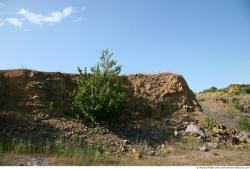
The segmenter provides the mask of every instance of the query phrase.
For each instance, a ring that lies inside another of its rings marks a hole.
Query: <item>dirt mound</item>
[[[173,130],[179,127],[183,128],[183,122],[185,126],[191,122],[196,122],[198,117],[202,116],[201,109],[195,97],[182,76],[174,74],[167,73],[152,75],[146,75],[138,74],[136,75],[122,76],[121,79],[129,96],[127,107],[124,111],[125,119],[124,123],[118,124],[114,126],[110,125],[106,126],[89,127],[67,115],[70,111],[70,98],[68,93],[76,87],[75,82],[78,75],[72,74],[64,74],[57,72],[53,73],[45,72],[39,72],[31,70],[14,70],[10,71],[0,71],[0,92],[2,107],[4,111],[0,112],[0,119],[1,123],[0,132],[4,137],[15,137],[52,138],[52,139],[65,137],[72,139],[82,138],[88,143],[100,140],[106,144],[120,147],[124,139],[128,139],[131,143],[136,144],[138,139],[147,140],[152,145],[160,145],[173,136]]]
[[[132,110],[134,116],[144,117],[151,116],[157,118],[163,117],[167,117],[171,116],[175,112],[180,111],[187,112],[202,111],[193,93],[189,88],[186,82],[182,76],[174,74],[168,73],[161,73],[163,74],[151,75],[146,75],[142,74],[130,75],[124,78],[124,83],[126,87],[130,97],[129,104],[129,109]]]
[[[45,112],[61,114],[69,112],[69,107],[70,101],[69,92],[75,88],[75,79],[78,75],[70,74],[64,74],[57,72],[53,73],[47,72],[41,72],[30,70],[13,70],[9,71],[0,71],[0,102],[3,109],[11,111],[27,111],[31,110],[34,112]],[[129,101],[125,114],[129,113],[132,118],[154,117],[155,118],[166,117],[171,115],[176,112],[183,112],[190,113],[196,111],[201,111],[201,109],[193,94],[183,77],[179,75],[168,73],[162,73],[164,74],[150,75],[143,75],[141,74],[125,76],[121,77],[125,87],[129,95]]]
[[[242,84],[243,85],[237,84],[232,84],[228,86],[225,90],[226,93],[230,94],[241,93],[242,88],[248,88],[248,90],[249,90],[250,86],[250,85]],[[249,93],[249,91],[247,91],[244,92]]]

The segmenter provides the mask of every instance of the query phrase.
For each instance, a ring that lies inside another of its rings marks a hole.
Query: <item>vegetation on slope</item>
[[[239,95],[250,94],[250,85],[230,85],[229,87],[225,88],[219,89],[213,86],[209,88],[202,91],[201,93],[214,92],[221,92],[227,94],[235,95]]]
[[[72,95],[73,99],[72,106],[73,113],[77,116],[77,118],[85,122],[110,121],[115,121],[119,119],[121,111],[125,104],[127,97],[124,91],[121,83],[118,77],[121,71],[121,66],[116,66],[117,62],[111,58],[114,53],[110,53],[108,49],[107,49],[102,52],[99,62],[93,67],[91,67],[91,71],[89,74],[86,67],[83,72],[79,67],[78,69],[80,76],[77,81],[77,89],[73,91]]]

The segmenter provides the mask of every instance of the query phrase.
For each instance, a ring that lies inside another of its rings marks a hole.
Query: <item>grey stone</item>
[[[205,137],[205,135],[199,127],[193,124],[189,124],[191,125],[188,125],[185,131],[186,133],[190,133],[195,134],[193,133],[197,134],[202,137]]]
[[[180,133],[176,130],[174,130],[174,136],[178,136],[179,134]]]
[[[151,156],[157,155],[156,154],[156,152],[154,151],[150,151],[147,153]]]
[[[217,149],[218,147],[218,143],[207,143],[207,147],[211,149]]]

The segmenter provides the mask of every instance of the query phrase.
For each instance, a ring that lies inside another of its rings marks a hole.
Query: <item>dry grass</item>
[[[86,160],[84,155],[82,160],[78,160],[73,157],[66,156],[48,155],[39,155],[39,158],[43,158],[47,165],[96,165],[129,166],[133,165],[140,166],[171,166],[194,165],[198,166],[205,165],[225,165],[229,166],[240,165],[250,165],[249,157],[250,155],[250,144],[242,146],[236,149],[232,147],[230,148],[226,148],[220,147],[220,149],[214,149],[207,152],[202,152],[198,150],[198,147],[205,144],[205,142],[201,140],[199,141],[189,136],[175,142],[170,143],[161,150],[166,152],[161,155],[150,156],[144,153],[142,154],[142,158],[138,160],[134,158],[134,154],[131,152],[125,153],[121,153],[116,155],[110,154],[97,154],[96,158],[90,158],[94,160]],[[33,158],[37,156],[33,154],[31,155],[20,155],[6,154],[0,157],[0,164],[4,165],[8,164],[11,165],[20,163],[20,159],[26,162],[31,160]],[[146,149],[148,145],[144,142],[140,142],[141,147],[142,151]]]

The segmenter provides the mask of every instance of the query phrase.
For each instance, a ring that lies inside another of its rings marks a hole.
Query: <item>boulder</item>
[[[238,136],[237,137],[240,142],[245,143],[249,142],[250,139],[249,138],[248,134],[243,132],[240,132]]]
[[[191,124],[189,125],[188,125],[185,131],[187,133],[196,134],[202,137],[205,137],[205,135],[201,129],[196,125],[192,124]]]

